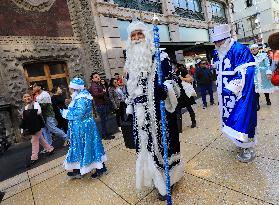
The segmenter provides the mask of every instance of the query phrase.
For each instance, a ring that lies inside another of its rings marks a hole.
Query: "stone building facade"
[[[233,1],[233,11],[237,35],[239,40],[245,42],[251,42],[255,41],[261,43],[267,43],[269,35],[279,31],[279,1],[275,0],[266,1],[252,0],[254,1],[248,0],[250,1],[244,0]]]
[[[208,22],[212,21],[216,23],[231,22],[231,16],[228,2],[224,0],[134,0],[5,0],[1,0],[0,9],[0,84],[1,88],[0,97],[0,143],[5,137],[11,143],[19,141],[20,135],[18,128],[18,109],[22,106],[21,101],[22,95],[33,82],[41,81],[46,85],[45,89],[51,90],[53,86],[62,82],[67,84],[74,75],[82,75],[88,83],[91,72],[97,71],[103,76],[110,78],[116,72],[122,73],[124,64],[125,34],[128,23],[136,16],[150,25],[152,18],[155,12],[160,20],[161,36],[163,41],[174,46],[182,42],[191,43],[199,42],[203,43],[209,41],[208,30]],[[183,51],[178,49],[174,52],[177,58],[183,58]]]

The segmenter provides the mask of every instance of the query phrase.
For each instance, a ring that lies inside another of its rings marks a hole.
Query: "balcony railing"
[[[217,23],[223,24],[227,24],[228,22],[226,18],[225,17],[215,16],[213,14],[212,19],[213,21]]]
[[[133,9],[145,11],[156,13],[162,13],[162,6],[161,2],[145,0],[114,0],[114,3],[118,4],[119,7],[123,7]]]
[[[182,17],[187,18],[203,21],[205,20],[204,13],[200,12],[197,12],[190,10],[177,7],[175,9],[176,14],[177,14]]]

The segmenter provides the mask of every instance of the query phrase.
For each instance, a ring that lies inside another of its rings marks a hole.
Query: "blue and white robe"
[[[67,134],[70,141],[70,145],[64,164],[66,170],[80,169],[81,175],[88,173],[94,169],[101,169],[103,166],[103,164],[107,159],[99,132],[92,113],[92,97],[87,90],[81,90],[72,100],[72,101],[68,107],[68,109],[64,109],[62,115],[64,118],[68,120],[68,130]]]
[[[220,117],[221,115],[222,130],[223,134],[233,141],[238,147],[245,148],[253,147],[256,143],[255,130],[257,123],[256,101],[255,94],[255,87],[254,83],[255,67],[256,64],[249,48],[232,39],[226,53],[224,54],[222,59],[216,50],[213,57],[216,67],[218,76],[217,79],[217,86],[219,105]]]

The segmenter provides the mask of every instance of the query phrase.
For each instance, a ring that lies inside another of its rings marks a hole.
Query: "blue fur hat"
[[[84,81],[80,78],[79,77],[75,77],[75,79],[74,77],[70,83],[69,88],[75,89],[78,90],[84,89],[84,85],[85,85]]]

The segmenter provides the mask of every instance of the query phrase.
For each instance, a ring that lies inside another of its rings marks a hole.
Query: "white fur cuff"
[[[271,70],[267,70],[266,73],[266,75],[272,75],[272,71]]]
[[[127,115],[131,114],[132,115],[134,111],[133,106],[132,105],[128,105],[126,109],[126,113]]]
[[[69,110],[67,109],[63,109],[62,113],[62,117],[66,119],[67,119],[66,116],[67,118],[67,114]]]
[[[227,89],[231,91],[236,95],[237,95],[241,92],[243,88],[241,84],[241,80],[239,79],[235,79],[237,80],[233,80],[228,83],[225,87]]]
[[[167,97],[165,101],[165,107],[168,112],[173,113],[175,110],[178,103],[176,94],[174,90],[173,86],[170,80],[168,80],[164,82],[164,84],[167,88],[168,92]]]

